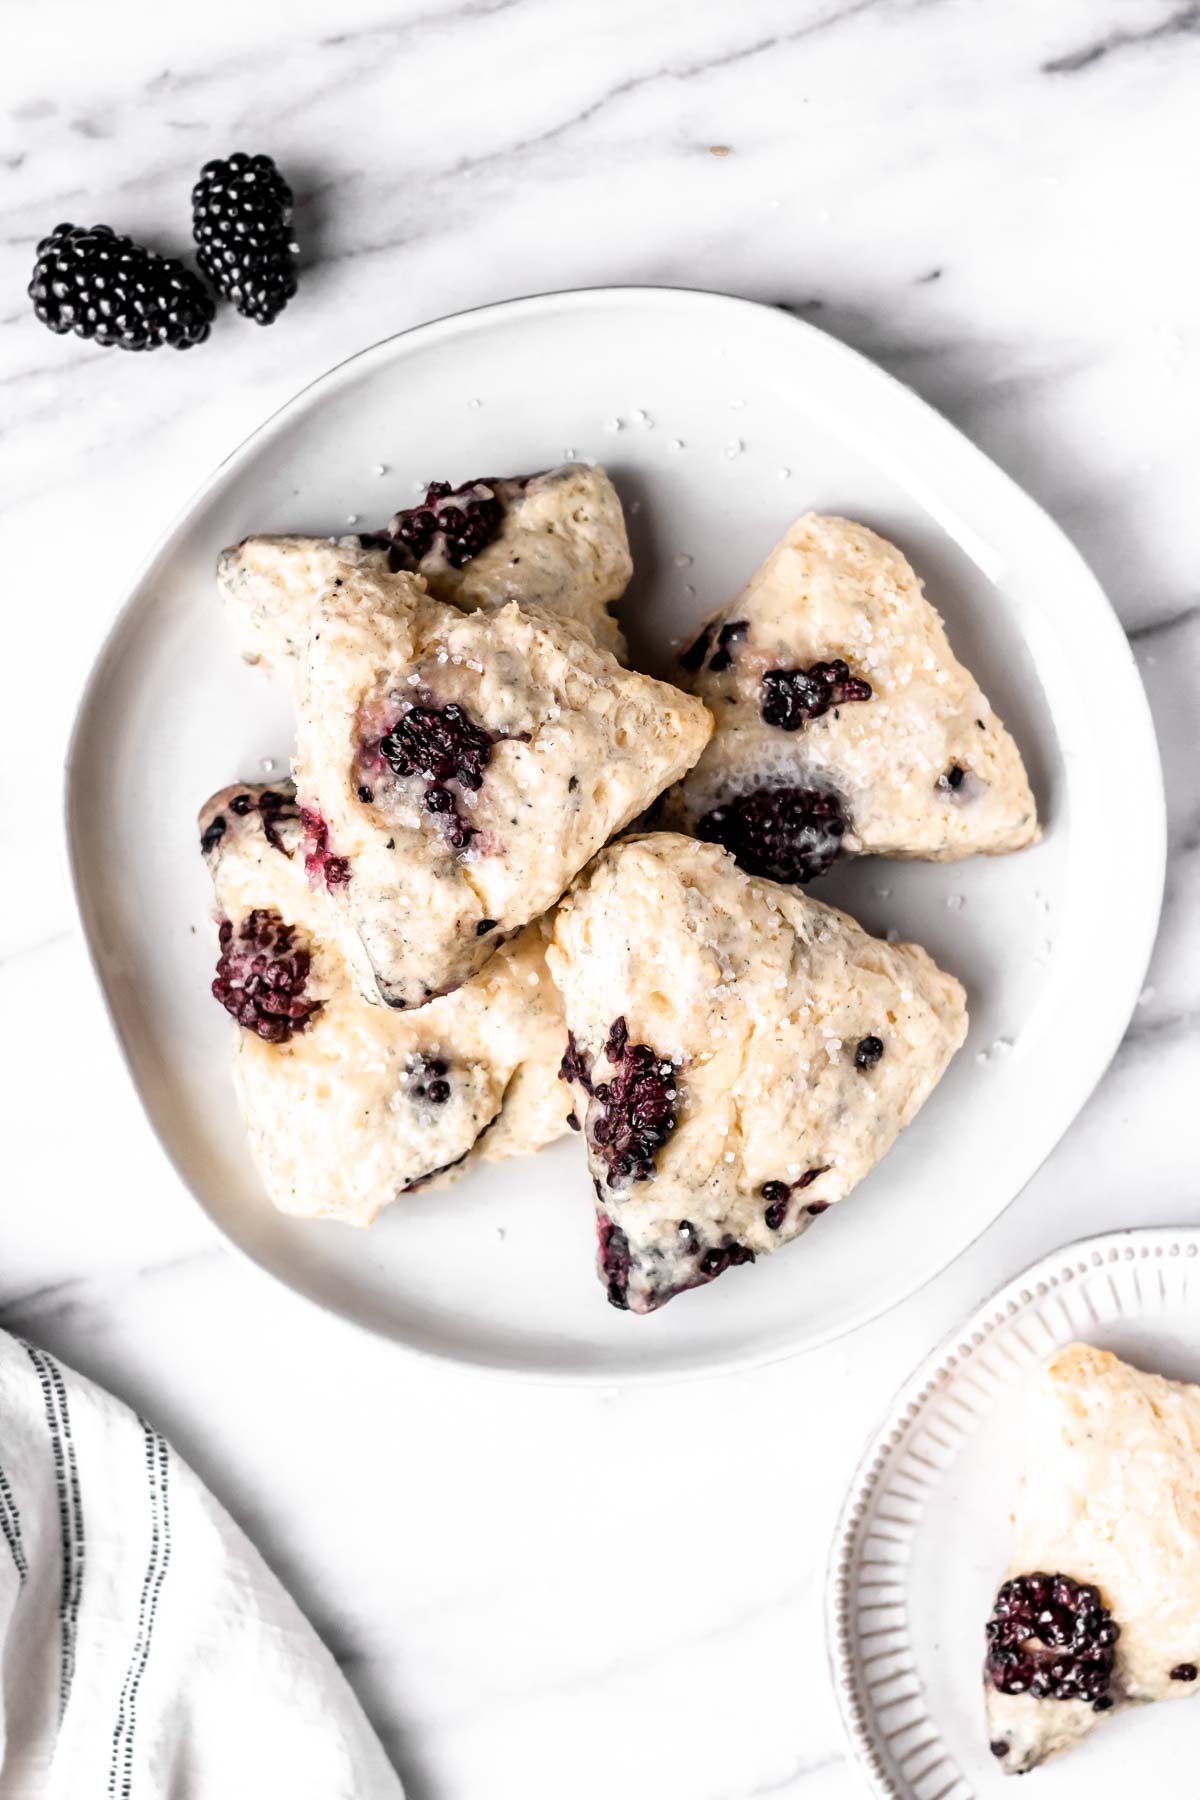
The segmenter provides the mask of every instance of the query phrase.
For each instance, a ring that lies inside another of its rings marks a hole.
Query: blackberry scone
[[[293,535],[255,535],[223,551],[218,560],[218,584],[244,657],[268,667],[296,657],[306,645],[312,606],[344,569],[420,573],[433,596],[468,610],[510,602],[538,606],[587,626],[600,646],[624,659],[624,641],[613,613],[633,573],[621,505],[606,471],[594,464],[569,464],[531,477],[469,482],[453,491],[445,481],[431,484],[421,504],[396,513],[381,533],[330,538]]]
[[[623,668],[578,623],[512,604],[466,613],[428,597],[415,577],[348,571],[316,605],[297,683],[298,727],[294,772],[304,811],[309,872],[326,890],[365,993],[396,1007],[418,1006],[470,979],[505,938],[548,910],[591,857],[691,766],[708,740],[713,724],[703,703],[662,682]]]
[[[1107,1714],[1125,1705],[1191,1696],[1200,1681],[1200,1387],[1141,1372],[1102,1350],[1077,1342],[1057,1353],[1037,1374],[1029,1406],[1026,1462],[1013,1511],[1014,1551],[986,1628],[985,1696],[989,1744],[1004,1773],[1020,1774],[1080,1741]]]
[[[874,940],[847,916],[787,888],[745,875],[726,851],[676,834],[657,833],[611,845],[584,872],[559,910],[547,963],[561,993],[570,1035],[563,1067],[584,1132],[597,1203],[600,1273],[613,1305],[642,1313],[792,1240],[861,1181],[923,1104],[966,1034],[963,989],[918,947]]]
[[[1035,804],[1018,750],[968,671],[954,658],[939,617],[902,553],[869,530],[844,519],[809,514],[794,524],[739,597],[681,656],[682,679],[716,714],[717,730],[705,755],[664,804],[663,823],[725,846],[750,873],[801,884],[824,872],[840,853],[943,860],[1020,849],[1039,838]]]
[[[568,1104],[558,1074],[565,1036],[560,1004],[544,962],[549,922],[535,922],[504,946],[476,979],[414,1014],[399,1014],[362,999],[330,928],[330,909],[306,876],[303,826],[292,785],[230,787],[212,797],[200,814],[201,846],[213,881],[219,929],[219,958],[212,992],[238,1024],[234,1082],[256,1164],[271,1200],[284,1212],[367,1226],[398,1195],[450,1180],[471,1163],[532,1152],[564,1132]]]

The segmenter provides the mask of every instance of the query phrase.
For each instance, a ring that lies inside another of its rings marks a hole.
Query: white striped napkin
[[[0,1333],[0,1800],[310,1800],[401,1800],[401,1788],[336,1664],[259,1556],[158,1432],[104,1392],[28,1344]]]

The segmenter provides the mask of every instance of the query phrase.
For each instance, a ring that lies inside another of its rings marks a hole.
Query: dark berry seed
[[[991,1754],[999,1760],[1008,1754],[1009,1747],[1008,1743],[1001,1740],[991,1742],[989,1746]]]
[[[232,301],[240,314],[263,325],[273,322],[296,292],[295,245],[292,239],[292,191],[270,156],[237,153],[227,159],[206,163],[192,192],[193,228],[201,270],[223,297]]]
[[[269,1042],[281,1043],[306,1027],[322,1003],[304,999],[312,956],[302,936],[274,910],[255,909],[243,919],[236,935],[231,920],[222,920],[219,930],[220,954],[212,987],[213,994],[237,1022]]]
[[[566,1122],[570,1129],[577,1132],[582,1129],[580,1121],[575,1112],[571,1110],[566,1117]]]
[[[503,523],[504,511],[491,480],[477,479],[452,490],[448,482],[430,482],[423,500],[415,507],[397,512],[388,525],[386,535],[392,541],[400,561],[406,556],[418,563],[439,544],[449,565],[460,570],[497,537]]]
[[[449,1099],[451,1090],[449,1083],[442,1079],[437,1079],[430,1083],[427,1090],[427,1096],[432,1104],[441,1104]]]
[[[829,1209],[831,1203],[826,1201],[818,1201],[809,1204],[806,1209],[809,1214],[813,1216],[818,1216]]]
[[[1102,1603],[1097,1589],[1065,1575],[1036,1572],[1009,1580],[999,1590],[987,1628],[986,1672],[993,1686],[1003,1693],[1032,1693],[1034,1697],[1089,1702],[1095,1711],[1106,1711],[1114,1704],[1108,1693],[1119,1629]]]
[[[859,1069],[865,1071],[875,1067],[884,1055],[884,1044],[878,1036],[869,1035],[862,1038],[855,1049],[854,1058],[855,1066]]]
[[[826,872],[838,855],[847,823],[841,804],[833,793],[812,788],[776,787],[757,789],[705,814],[695,827],[700,840],[721,844],[749,874],[785,882],[805,883]]]
[[[677,1227],[678,1234],[687,1242],[691,1241],[696,1237],[695,1228],[690,1220],[685,1219],[680,1221]]]
[[[201,836],[201,852],[208,855],[221,841],[226,833],[227,823],[223,815],[217,815],[205,829]]]
[[[946,774],[945,779],[947,784],[952,790],[960,787],[965,777],[965,772],[959,765],[952,765]]]
[[[615,1064],[621,1062],[628,1039],[628,1033],[625,1019],[621,1016],[612,1025],[605,1046],[605,1054],[609,1061]]]
[[[373,800],[373,792],[370,787],[364,784],[359,786],[357,792],[359,801],[365,804],[370,804]]]
[[[733,662],[732,646],[748,631],[748,621],[734,621],[722,627],[718,635],[716,648],[709,662],[709,671],[713,673],[723,673]]]
[[[816,662],[807,668],[780,668],[766,671],[763,677],[760,710],[764,723],[791,733],[828,712],[832,707],[851,702],[868,701],[873,693],[867,681],[851,676],[848,666],[842,659]]]
[[[484,918],[477,921],[475,929],[477,936],[485,935],[496,927],[497,920],[489,918]]]
[[[1186,1662],[1176,1665],[1170,1672],[1170,1680],[1184,1682],[1193,1682],[1197,1680],[1198,1670],[1195,1664]]]
[[[167,345],[184,350],[207,339],[216,310],[212,299],[200,279],[177,258],[164,257],[103,225],[85,229],[66,223],[38,243],[34,272],[27,291],[39,319],[57,334],[72,332],[87,340],[132,351],[152,350]]]
[[[704,627],[692,643],[679,654],[678,661],[681,667],[693,673],[699,670],[706,658],[712,638],[712,625]]]
[[[242,793],[235,796],[230,803],[230,811],[240,817],[248,815],[254,808],[253,797],[247,793]]]

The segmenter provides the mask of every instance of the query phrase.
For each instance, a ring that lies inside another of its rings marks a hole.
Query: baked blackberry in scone
[[[903,555],[867,528],[843,519],[809,514],[797,521],[724,615],[712,621],[681,657],[682,680],[714,710],[718,727],[706,754],[664,804],[663,823],[724,845],[749,872],[786,882],[804,882],[824,872],[840,853],[946,860],[1019,849],[1039,837],[1035,805],[1017,748],[967,670],[954,658],[938,615]]]
[[[1127,1704],[1190,1696],[1200,1681],[1200,1387],[1140,1372],[1103,1351],[1078,1342],[1057,1353],[1038,1373],[1030,1398],[1026,1463],[1013,1512],[1013,1556],[987,1625],[984,1679],[989,1742],[1003,1772],[1019,1775],[1079,1741],[1107,1714]]]
[[[312,606],[348,562],[354,568],[419,573],[433,596],[469,610],[514,601],[535,605],[588,626],[599,645],[623,659],[625,644],[613,613],[633,570],[620,501],[605,471],[596,465],[569,464],[532,477],[470,482],[453,491],[445,481],[431,484],[422,503],[397,513],[380,534],[335,538],[255,535],[224,551],[218,560],[218,585],[235,628],[243,656],[268,666],[298,655],[306,643]]]
[[[314,608],[309,645],[297,676],[298,730],[294,771],[304,813],[309,872],[328,892],[349,956],[368,992],[397,1007],[418,1006],[470,978],[508,935],[546,911],[595,852],[695,761],[712,730],[704,704],[661,681],[624,669],[575,622],[511,604],[467,613],[427,597],[415,577],[349,573]]]
[[[544,962],[550,922],[536,921],[498,951],[481,974],[451,995],[409,1015],[397,1013],[361,998],[333,934],[328,903],[306,876],[304,833],[292,786],[230,787],[211,798],[200,815],[201,846],[213,880],[219,924],[219,954],[213,994],[238,1023],[235,1085],[258,1169],[271,1200],[285,1212],[367,1225],[398,1195],[452,1179],[471,1162],[532,1152],[564,1132],[569,1103],[557,1075],[566,1036],[559,1001]]]
[[[745,875],[725,851],[676,834],[656,833],[610,846],[586,870],[560,908],[547,960],[562,997],[570,1035],[563,1067],[584,1132],[597,1201],[600,1273],[613,1305],[642,1313],[792,1240],[861,1181],[923,1104],[966,1034],[963,989],[916,946],[878,942],[843,914],[789,889]]]

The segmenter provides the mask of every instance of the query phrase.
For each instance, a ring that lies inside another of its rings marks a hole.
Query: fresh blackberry
[[[503,508],[494,491],[495,482],[480,478],[452,489],[447,481],[430,482],[422,503],[394,514],[385,534],[396,548],[405,552],[418,563],[434,548],[440,535],[445,559],[454,569],[461,569],[497,537],[503,521]]]
[[[873,697],[869,682],[852,676],[844,659],[820,661],[807,667],[769,669],[763,674],[760,708],[764,723],[789,733],[801,729],[807,722],[821,717],[834,707],[851,702],[863,702]]]
[[[755,790],[710,811],[697,822],[696,833],[702,841],[718,843],[731,853],[741,868],[750,874],[786,883],[805,883],[824,873],[837,857],[848,824],[839,801],[830,791],[782,786]]]
[[[456,782],[463,789],[474,792],[481,788],[496,738],[475,724],[462,708],[452,702],[443,707],[417,706],[405,713],[379,743],[380,754],[398,777],[421,777],[427,784],[421,801],[427,812],[441,817],[448,841],[454,849],[465,849],[475,833],[459,810],[449,783]]]
[[[237,1022],[270,1043],[282,1043],[305,1028],[322,1003],[304,998],[311,965],[311,955],[294,926],[287,924],[275,910],[254,909],[242,921],[236,935],[231,920],[222,920],[219,930],[220,954],[211,992]]]
[[[222,297],[231,300],[240,314],[262,325],[271,324],[297,291],[295,260],[297,249],[292,237],[293,192],[270,156],[238,153],[226,159],[206,163],[192,192],[193,230],[201,269]]]
[[[165,257],[102,224],[89,229],[63,223],[39,243],[33,275],[27,290],[38,318],[57,334],[73,332],[85,339],[135,352],[169,345],[182,350],[207,339],[215,312],[213,300],[199,278],[177,258]]]
[[[629,1045],[624,1018],[616,1020],[609,1033],[605,1054],[618,1070],[611,1081],[595,1084],[588,1119],[593,1149],[607,1167],[607,1183],[610,1188],[654,1178],[656,1156],[676,1127],[677,1067],[645,1044]]]
[[[1067,1575],[1035,1572],[1006,1581],[999,1590],[987,1628],[986,1672],[993,1686],[1007,1695],[1028,1692],[1037,1698],[1089,1701],[1097,1712],[1112,1708],[1109,1690],[1119,1629],[1094,1586],[1079,1583]]]

